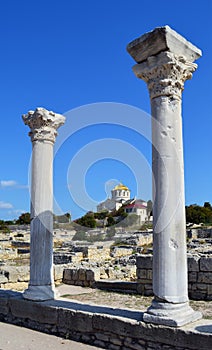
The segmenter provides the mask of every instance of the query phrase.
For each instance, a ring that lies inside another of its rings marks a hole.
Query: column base
[[[188,302],[184,303],[176,304],[165,302],[161,302],[153,300],[151,305],[143,315],[143,322],[150,323],[175,327],[179,327],[190,323],[202,318],[202,314],[199,312],[194,310],[190,307]]]
[[[52,285],[29,285],[28,289],[26,289],[23,293],[23,297],[26,299],[36,301],[42,301],[55,299],[55,298],[59,297],[59,292],[55,290],[54,286]]]

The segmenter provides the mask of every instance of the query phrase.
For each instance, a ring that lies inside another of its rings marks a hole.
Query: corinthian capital
[[[60,126],[64,124],[65,120],[65,116],[47,110],[43,108],[36,108],[36,110],[34,111],[30,111],[26,114],[22,116],[24,123],[29,126],[31,130],[30,129],[29,135],[31,139],[32,142],[37,141],[48,141],[54,143],[57,135],[57,130]]]
[[[180,99],[184,86],[184,82],[192,77],[192,73],[196,70],[197,66],[193,62],[201,56],[201,50],[188,41],[183,37],[168,26],[166,26],[157,28],[152,31],[145,34],[129,43],[127,47],[127,50],[137,63],[133,68],[135,75],[147,82],[150,93],[150,97],[153,98],[160,96],[175,96]]]
[[[181,98],[181,94],[184,88],[184,82],[188,79],[192,79],[192,73],[197,69],[197,64],[189,62],[184,56],[180,56],[167,51],[159,53],[155,56],[151,56],[147,58],[144,62],[137,64],[132,68],[134,72],[137,77],[143,79],[147,83],[150,94],[151,99],[160,96],[173,96]]]

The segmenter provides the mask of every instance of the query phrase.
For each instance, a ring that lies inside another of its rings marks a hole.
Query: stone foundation
[[[143,313],[138,310],[117,309],[103,306],[93,306],[70,301],[63,299],[41,302],[34,302],[23,299],[22,293],[7,291],[0,291],[0,321],[6,322],[10,323],[70,339],[94,345],[104,349],[119,350],[167,350],[171,349],[182,350],[208,350],[212,348],[212,336],[211,338],[212,326],[210,320],[204,320],[198,321],[185,327],[176,328],[147,324],[142,321],[143,317]]]
[[[64,269],[63,276],[63,283],[73,285],[88,287],[93,287],[95,282],[96,281],[100,279],[100,269],[95,269],[75,268],[77,269],[71,268],[73,269]]]
[[[196,255],[188,255],[188,293],[190,299],[199,300],[212,300],[212,258],[207,256],[203,257]],[[137,271],[138,293],[147,296],[153,295],[152,284],[152,255],[142,255],[137,258]]]

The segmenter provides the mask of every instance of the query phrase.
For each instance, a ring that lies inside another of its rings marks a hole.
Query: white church
[[[147,202],[142,200],[132,199],[130,199],[130,189],[126,186],[121,183],[120,184],[115,186],[111,191],[111,198],[109,198],[103,202],[100,203],[97,207],[97,212],[118,210],[124,203],[125,207],[125,212],[128,214],[134,214],[139,216],[140,220],[140,222],[143,222],[148,221]]]

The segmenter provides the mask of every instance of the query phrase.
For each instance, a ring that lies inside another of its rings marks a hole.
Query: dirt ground
[[[94,289],[90,291],[90,288],[83,288],[84,291],[79,290],[78,293],[74,292],[73,285],[69,292],[67,287],[65,293],[61,293],[61,297],[63,297],[81,302],[86,303],[97,305],[103,305],[112,307],[123,308],[135,309],[145,311],[149,305],[150,306],[153,297],[144,297],[140,295],[134,294],[129,294],[113,292],[106,291]],[[191,305],[193,309],[202,312],[204,318],[208,319],[212,319],[212,301],[190,301],[190,305]],[[88,290],[86,294],[86,289]],[[61,288],[61,292],[63,291]]]

